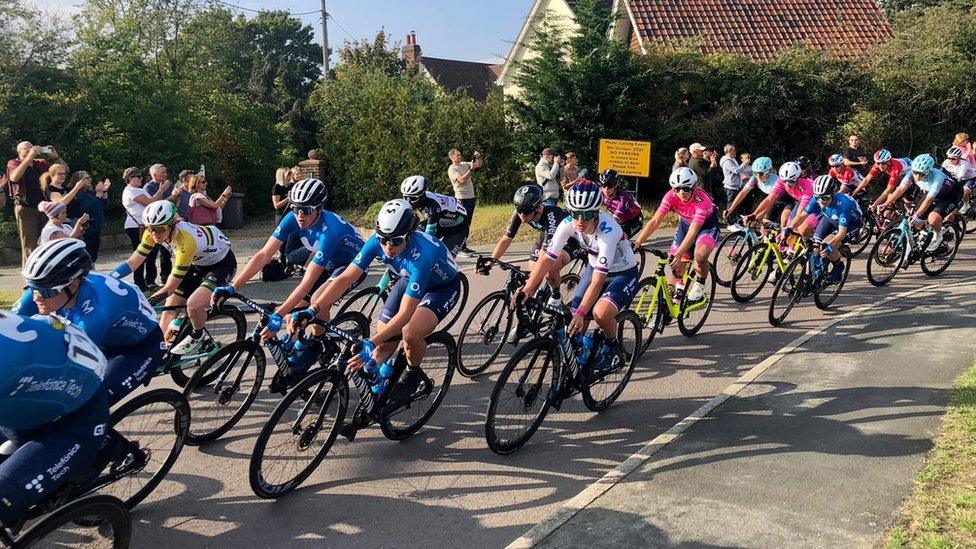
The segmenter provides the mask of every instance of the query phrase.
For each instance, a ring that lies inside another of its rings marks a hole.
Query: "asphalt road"
[[[863,259],[855,261],[849,284],[832,311],[820,312],[807,300],[795,309],[786,325],[773,329],[766,319],[770,286],[751,305],[737,305],[724,288],[700,336],[688,340],[671,326],[639,363],[627,390],[610,409],[598,415],[588,411],[578,399],[565,403],[561,412],[553,411],[531,441],[517,454],[505,457],[493,454],[486,446],[483,433],[485,410],[500,362],[485,375],[472,381],[456,374],[448,396],[427,427],[403,443],[387,441],[376,427],[363,432],[353,444],[340,439],[327,459],[297,492],[276,501],[262,500],[252,494],[247,481],[248,460],[255,436],[278,400],[264,390],[246,418],[225,438],[202,448],[187,447],[163,485],[135,513],[134,546],[299,546],[362,547],[502,546],[514,540],[592,482],[720,392],[756,363],[828,317],[906,289],[935,282],[913,267],[884,289],[868,286]],[[472,291],[467,303],[469,309],[484,295],[503,286],[505,276],[496,270],[488,279],[468,273]],[[974,274],[972,242],[965,242],[954,265],[938,281],[953,281]],[[253,297],[281,297],[283,286],[257,283],[246,289]],[[708,490],[708,486],[688,486],[688,490]],[[152,386],[167,385],[161,379]]]

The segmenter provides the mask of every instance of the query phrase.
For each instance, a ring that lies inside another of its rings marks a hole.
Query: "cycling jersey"
[[[946,175],[942,171],[933,169],[923,178],[918,181],[914,180],[912,171],[905,174],[901,181],[899,188],[903,188],[907,190],[914,183],[925,193],[927,197],[934,199],[943,196],[947,196],[953,193],[954,189],[953,181],[947,179]]]
[[[618,187],[616,196],[612,198],[601,192],[603,204],[606,209],[618,223],[622,224],[633,219],[639,218],[642,214],[641,208],[632,194]]]
[[[899,159],[892,159],[889,163],[888,169],[884,171],[889,177],[887,184],[889,188],[894,188],[900,180],[903,173],[906,172],[911,173],[911,159],[907,158],[901,158]],[[874,179],[878,174],[882,172],[878,164],[876,164],[869,170],[868,177]]]
[[[591,235],[584,234],[576,231],[572,218],[568,217],[560,224],[552,238],[546,251],[546,255],[552,259],[557,259],[564,247],[571,238],[575,238],[587,254],[589,264],[594,270],[604,273],[615,273],[627,270],[637,264],[631,245],[619,224],[607,212],[600,212],[595,232]]]
[[[862,217],[862,213],[856,200],[845,194],[836,193],[831,204],[824,208],[816,200],[810,201],[804,211],[809,215],[818,216],[822,219],[831,219],[838,227],[849,227],[860,224]]]
[[[836,179],[844,186],[852,186],[858,183],[859,179],[855,170],[854,170],[848,166],[842,166],[839,168],[833,167],[829,170],[828,175]]]
[[[345,266],[349,264],[362,248],[364,242],[354,227],[340,216],[332,212],[323,210],[320,214],[318,219],[312,226],[303,229],[299,225],[294,212],[290,212],[283,217],[271,237],[285,244],[291,235],[298,233],[300,241],[305,248],[315,253],[312,260],[314,264],[324,268]]]
[[[457,199],[444,195],[426,191],[426,196],[417,203],[411,203],[415,212],[426,218],[426,232],[431,233],[438,227],[456,227],[464,224],[467,219],[467,212],[463,205]]]
[[[797,204],[792,213],[804,210],[813,197],[813,181],[805,178],[800,178],[792,185],[787,185],[781,178],[774,186],[770,194],[776,196],[780,196],[785,191],[786,194],[797,202]]]
[[[686,202],[681,199],[673,190],[666,193],[655,215],[663,216],[672,211],[673,211],[683,220],[690,224],[697,223],[704,224],[709,218],[715,215],[716,211],[715,206],[707,194],[699,188],[695,188],[690,199]]]
[[[197,225],[181,220],[172,226],[172,233],[169,241],[161,245],[173,254],[173,267],[171,272],[172,276],[181,277],[186,275],[191,266],[213,266],[224,258],[231,247],[229,239],[216,227],[207,225]],[[137,251],[138,254],[147,257],[155,245],[151,232],[147,227]]]
[[[763,192],[768,195],[779,180],[778,174],[770,173],[765,182],[761,181],[757,175],[752,175],[742,189],[745,189],[751,190],[757,187]]]
[[[539,251],[545,249],[548,245],[559,226],[569,215],[565,210],[557,206],[545,204],[539,219],[527,224],[540,232],[531,254],[533,260],[537,260]],[[523,222],[516,211],[512,216],[505,234],[510,238],[515,238]],[[572,256],[579,248],[578,243],[571,239],[563,249]]]
[[[458,275],[458,269],[444,244],[428,234],[417,231],[411,235],[404,250],[395,257],[389,258],[383,252],[376,234],[370,237],[352,263],[365,272],[374,258],[378,258],[408,280],[405,294],[416,299],[423,297],[428,289],[453,281]]]
[[[969,162],[964,159],[959,159],[957,163],[953,164],[948,158],[942,163],[942,169],[947,172],[951,176],[958,182],[965,182],[976,178],[976,168],[969,164]]]
[[[70,308],[63,308],[58,312],[80,329],[100,348],[110,355],[112,348],[138,344],[158,326],[155,312],[142,292],[128,282],[98,273],[90,272],[85,277],[80,285],[74,305]],[[33,315],[38,313],[38,308],[32,298],[32,292],[27,289],[13,309],[14,314]]]
[[[30,318],[12,314],[2,314],[0,318],[0,350],[4,358],[0,367],[0,428],[11,431],[26,431],[48,424],[82,407],[93,397],[101,385],[105,374],[106,358],[91,339],[78,328],[56,317],[35,316]]]

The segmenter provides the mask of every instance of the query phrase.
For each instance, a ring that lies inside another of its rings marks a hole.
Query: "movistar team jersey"
[[[908,189],[914,182],[930,198],[936,198],[941,194],[947,194],[952,191],[953,182],[947,179],[946,175],[941,170],[933,169],[927,175],[918,181],[914,181],[913,172],[909,171],[904,176],[901,181],[900,188]]]
[[[212,266],[224,259],[231,247],[229,239],[216,227],[207,225],[196,225],[182,220],[173,225],[172,234],[168,242],[160,244],[173,254],[173,266],[171,274],[176,277],[184,277],[187,273],[191,266]],[[148,256],[155,245],[151,231],[147,228],[136,252],[143,256]]]
[[[4,357],[0,362],[0,428],[15,431],[25,431],[48,424],[80,408],[90,400],[101,384],[105,374],[106,357],[81,330],[54,317],[35,316],[31,318],[7,313],[0,313],[0,353]]]
[[[314,224],[304,229],[300,227],[294,212],[290,212],[283,217],[271,237],[285,244],[292,235],[297,233],[303,246],[310,251],[316,252],[312,262],[321,267],[335,267],[348,265],[356,256],[363,247],[364,242],[354,227],[340,216],[332,212],[323,210]]]
[[[816,200],[810,201],[805,209],[806,214],[822,216],[820,218],[826,217],[836,222],[838,227],[848,227],[853,224],[860,224],[862,217],[862,213],[856,200],[851,198],[847,194],[835,193],[832,203],[823,209]]]
[[[368,239],[352,264],[366,271],[373,259],[378,258],[398,272],[401,276],[408,277],[409,282],[406,291],[406,295],[419,300],[429,289],[454,280],[458,275],[458,269],[444,244],[430,235],[416,230],[408,240],[405,250],[393,258],[386,257],[375,234]]]
[[[595,271],[605,273],[615,273],[627,270],[635,266],[637,262],[634,256],[632,245],[620,226],[611,215],[600,211],[596,229],[593,234],[586,234],[578,232],[575,228],[572,217],[566,217],[560,224],[552,238],[546,251],[546,255],[552,259],[556,259],[570,238],[575,238],[586,252],[589,264]]]
[[[142,292],[127,282],[97,273],[91,272],[84,279],[79,289],[77,298],[73,307],[61,309],[58,313],[86,333],[96,345],[109,355],[112,348],[130,346],[141,342],[146,335],[158,326],[158,322],[154,310]],[[22,315],[38,314],[38,309],[32,298],[31,291],[27,290],[12,311]]]

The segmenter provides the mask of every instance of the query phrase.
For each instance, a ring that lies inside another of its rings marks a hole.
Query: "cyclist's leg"
[[[611,274],[606,281],[603,293],[593,309],[594,320],[604,333],[607,340],[612,341],[616,335],[617,325],[616,316],[619,311],[628,308],[636,293],[638,279],[639,267],[635,266],[625,271]]]
[[[385,300],[378,319],[378,329],[382,331],[386,326],[398,312],[402,299],[405,294],[408,284],[408,277],[402,277],[390,288],[388,297]],[[374,360],[378,363],[386,361],[394,352],[398,345],[398,341],[389,341],[378,345],[373,355]]]
[[[690,227],[688,223],[681,219],[679,219],[678,227],[669,250],[669,255],[674,256],[676,253],[678,248],[683,241]],[[683,276],[686,268],[684,261],[679,261],[676,267],[672,270],[675,280],[669,282],[675,282]],[[692,255],[686,254],[684,259],[690,259]]]
[[[103,385],[106,389],[110,405],[114,405],[123,399],[140,385],[153,375],[162,361],[165,354],[162,331],[154,330],[144,337],[139,343],[129,346],[105,350],[105,354],[109,358],[104,377]]]
[[[458,226],[443,228],[438,228],[437,237],[444,243],[452,257],[456,257],[462,249],[465,242],[466,237],[463,224]]]
[[[237,261],[232,250],[228,250],[224,258],[216,264],[206,268],[206,272],[200,284],[190,295],[187,302],[187,312],[194,330],[198,331],[202,330],[206,322],[207,314],[206,309],[210,304],[213,291],[215,287],[228,285],[236,272]]]
[[[109,418],[109,406],[105,392],[99,390],[87,404],[52,425],[44,426],[42,434],[30,435],[21,438],[13,433],[6,433],[12,441],[23,443],[11,456],[0,464],[0,522],[9,526],[20,520],[29,508],[51,497],[70,480],[82,477],[104,444]]]
[[[408,365],[419,368],[427,347],[425,339],[436,328],[437,324],[449,315],[460,299],[461,289],[460,274],[453,280],[428,290],[421,300],[415,313],[404,328],[402,333]]]
[[[168,297],[164,303],[166,309],[160,315],[160,326],[167,338],[172,334],[168,333],[170,322],[180,314],[178,307],[186,305],[187,299],[202,281],[204,274],[198,267],[192,265],[180,282],[173,294]]]

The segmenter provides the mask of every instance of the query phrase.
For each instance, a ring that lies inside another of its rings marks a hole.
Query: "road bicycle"
[[[945,221],[943,225],[943,240],[934,251],[926,251],[934,235],[932,228],[919,230],[912,228],[910,221],[915,211],[914,205],[908,211],[898,224],[889,228],[879,236],[868,257],[867,271],[869,282],[875,286],[884,286],[892,280],[899,270],[903,270],[915,262],[919,262],[922,270],[927,276],[937,276],[946,270],[956,256],[964,231],[957,220]]]
[[[305,341],[299,346],[293,338],[281,338],[275,333],[267,341],[262,341],[261,334],[271,314],[267,308],[239,293],[235,293],[232,297],[249,307],[259,315],[259,320],[247,337],[223,347],[198,368],[183,391],[192,409],[192,422],[186,444],[200,445],[217,440],[233,428],[245,415],[255,400],[262,386],[266,370],[266,348],[277,368],[269,390],[286,394],[287,389],[301,379],[290,380],[291,362],[308,359],[304,356]],[[360,337],[368,336],[369,322],[362,314],[355,311],[347,311],[336,316],[332,324]],[[323,351],[314,360],[325,366],[339,350],[332,340],[324,337],[320,339]]]
[[[607,409],[623,392],[635,367],[641,345],[641,326],[636,314],[630,310],[621,311],[617,317],[617,343],[614,352],[600,360],[600,352],[605,337],[598,328],[592,332],[591,345],[586,345],[582,337],[568,337],[566,330],[572,316],[564,305],[555,306],[529,299],[553,318],[546,333],[536,337],[517,349],[500,374],[491,394],[485,424],[485,435],[488,446],[493,452],[503,455],[514,453],[530,439],[542,423],[551,407],[560,410],[563,401],[579,393],[586,408],[597,412]]]
[[[661,250],[652,249],[648,252],[657,257],[658,261],[655,273],[639,282],[632,307],[646,332],[642,339],[641,356],[648,349],[656,334],[661,332],[676,318],[681,333],[687,337],[692,337],[698,333],[706,321],[713,304],[717,285],[714,276],[707,282],[704,294],[701,299],[691,302],[686,292],[675,301],[675,293],[668,281],[666,269],[669,264],[669,255]],[[691,268],[685,270],[682,280],[685,288],[689,288],[692,283]]]
[[[733,232],[724,237],[715,250],[710,267],[711,273],[718,285],[725,287],[730,287],[734,277],[735,269],[740,259],[757,243],[761,241],[762,235],[755,228],[755,223],[745,221],[747,216],[742,216],[743,230]]]
[[[207,313],[207,319],[203,331],[203,340],[200,351],[186,355],[176,355],[167,350],[161,363],[157,375],[168,372],[175,383],[181,387],[185,387],[193,373],[205,361],[214,355],[222,348],[245,337],[247,324],[244,312],[235,307],[226,306],[210,309]],[[164,337],[171,347],[188,336],[192,327],[183,304],[179,306],[155,306],[156,313],[171,310],[180,310],[179,315],[172,321]],[[149,302],[164,300],[166,296],[161,296]]]
[[[463,325],[458,341],[458,372],[467,377],[472,377],[480,374],[493,364],[507,341],[514,335],[518,339],[544,330],[549,317],[543,314],[541,307],[528,308],[524,303],[513,312],[509,306],[513,293],[526,284],[529,274],[516,265],[487,257],[478,256],[477,268],[488,268],[494,264],[509,273],[504,289],[487,294],[474,308]],[[574,274],[566,274],[561,278],[560,291],[563,299],[569,299],[575,292],[580,278]],[[538,300],[545,302],[551,297],[551,290],[545,283],[539,292]],[[514,320],[518,320],[517,327],[513,327]]]
[[[732,279],[731,290],[731,295],[736,302],[745,303],[755,298],[762,290],[774,272],[777,278],[786,271],[789,263],[802,249],[805,244],[803,239],[798,238],[788,247],[783,250],[777,240],[777,235],[781,229],[778,224],[766,221],[763,225],[767,232],[765,238],[751,247],[741,258],[735,269]]]
[[[779,277],[775,285],[770,304],[768,319],[772,326],[778,326],[785,320],[789,313],[802,298],[812,294],[817,308],[825,310],[836,300],[845,284],[850,272],[852,254],[846,243],[839,248],[843,273],[839,281],[830,281],[831,263],[820,256],[820,246],[807,241],[793,258],[785,270]]]
[[[352,294],[340,308],[337,315],[349,311],[359,311],[368,319],[377,318],[382,307],[389,294],[390,290],[401,277],[400,274],[391,269],[387,268],[384,275],[377,284],[363,288]],[[467,301],[469,293],[469,280],[459,269],[458,274],[461,286],[458,303],[452,311],[438,326],[438,330],[447,331],[454,326],[462,313]]]
[[[17,530],[0,527],[0,546],[16,549],[40,546],[47,547],[111,547],[115,549],[124,549],[130,546],[132,528],[130,512],[123,502],[114,496],[102,495],[89,495],[70,502],[53,510],[20,535]]]
[[[421,429],[435,412],[446,395],[456,366],[456,350],[453,338],[445,331],[434,332],[425,339],[428,345],[422,368],[432,383],[430,391],[403,402],[392,400],[393,389],[407,368],[406,359],[402,349],[398,349],[392,357],[393,373],[384,389],[374,394],[373,385],[380,382],[378,377],[362,370],[347,373],[348,360],[361,344],[362,336],[343,330],[331,323],[315,319],[310,323],[320,326],[338,349],[326,367],[314,369],[295,385],[274,409],[257,438],[249,463],[249,482],[254,493],[263,498],[278,498],[296,489],[319,465],[329,452],[340,432],[351,442],[359,430],[376,423],[388,439],[401,440],[411,436]],[[348,404],[350,381],[357,390],[359,401],[349,422],[345,422]]]

